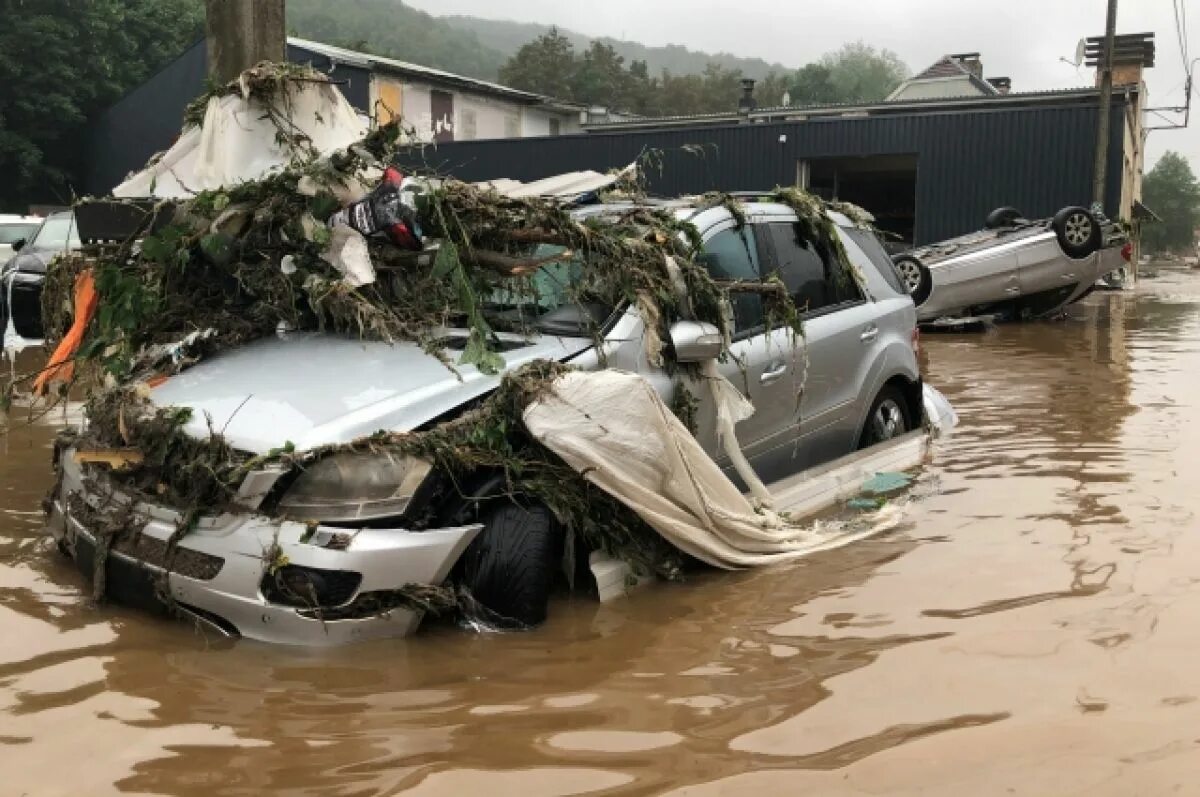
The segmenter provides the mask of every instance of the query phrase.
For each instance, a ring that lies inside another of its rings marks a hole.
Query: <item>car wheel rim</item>
[[[877,443],[890,440],[905,432],[904,416],[898,404],[892,399],[886,399],[877,407],[872,419],[872,442]]]
[[[1065,236],[1068,242],[1073,245],[1078,246],[1085,244],[1089,239],[1091,232],[1091,224],[1089,219],[1082,214],[1075,214],[1068,217],[1065,224]]]
[[[921,275],[919,266],[911,261],[902,261],[896,264],[907,292],[911,294],[917,290],[921,281]]]

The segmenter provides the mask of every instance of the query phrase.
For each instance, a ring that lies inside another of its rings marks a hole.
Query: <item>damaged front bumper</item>
[[[204,518],[180,541],[169,574],[165,569],[168,543],[180,519],[172,510],[139,503],[131,508],[143,530],[107,553],[105,593],[118,602],[147,607],[166,608],[156,592],[165,584],[175,608],[224,633],[275,643],[326,647],[367,639],[406,636],[418,627],[422,613],[395,606],[391,596],[411,584],[441,584],[482,526],[477,525],[417,532],[393,528],[349,529],[308,525],[247,513]],[[130,510],[130,501],[102,475],[85,474],[69,449],[61,454],[62,481],[50,504],[49,534],[91,576],[97,547],[96,530],[87,522],[102,512]],[[285,583],[298,576],[311,595],[320,592],[320,606],[299,605]]]

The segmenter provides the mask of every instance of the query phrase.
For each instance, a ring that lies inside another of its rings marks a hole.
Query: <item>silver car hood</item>
[[[164,382],[151,392],[156,405],[191,408],[193,414],[184,431],[198,438],[208,437],[210,428],[224,435],[233,447],[259,455],[289,442],[299,450],[346,442],[381,430],[406,431],[417,427],[495,389],[501,376],[486,376],[472,366],[456,366],[456,373],[414,344],[373,342],[317,333],[266,339],[217,355]],[[516,347],[503,354],[507,371],[537,359],[563,360],[592,346],[592,339],[545,337],[529,339],[505,335]],[[448,349],[447,355],[453,363],[461,352]]]

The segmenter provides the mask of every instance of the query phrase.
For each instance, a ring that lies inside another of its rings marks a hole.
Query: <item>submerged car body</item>
[[[16,333],[27,340],[40,340],[43,336],[41,313],[41,293],[47,269],[53,258],[65,251],[78,249],[81,245],[73,214],[66,211],[50,214],[33,235],[13,258],[0,269],[0,316],[7,315]],[[5,327],[0,324],[0,334]]]
[[[204,519],[178,543],[187,565],[175,561],[165,579],[177,607],[231,634],[280,643],[320,645],[407,634],[420,624],[420,614],[402,607],[380,612],[390,593],[408,584],[441,583],[492,521],[489,507],[514,505],[495,474],[480,473],[445,490],[445,477],[421,462],[346,461],[335,464],[336,474],[305,473],[291,482],[282,470],[251,471],[235,501],[246,512]],[[768,329],[760,294],[737,294],[731,356],[719,368],[753,403],[757,412],[737,426],[738,444],[757,473],[766,482],[853,452],[860,444],[918,428],[923,421],[923,390],[916,357],[916,312],[874,235],[831,213],[860,284],[840,264],[801,240],[794,211],[782,204],[744,204],[744,226],[723,206],[696,210],[683,204],[668,206],[677,217],[692,223],[705,243],[701,260],[717,278],[755,281],[776,272],[806,311],[804,340],[783,328]],[[497,387],[500,378],[463,365],[454,372],[414,344],[369,342],[306,332],[261,340],[202,362],[152,390],[156,405],[191,408],[189,433],[202,438],[217,428],[234,448],[257,455],[290,441],[299,451],[354,440],[381,430],[421,430],[460,413]],[[148,521],[135,550],[114,549],[109,555],[109,591],[119,599],[152,605],[152,585],[163,576],[168,542],[181,520],[177,512],[122,493],[102,472],[85,472],[68,449],[59,453],[62,482],[51,511],[50,533],[90,573],[96,544],[88,518],[98,511],[135,504]],[[538,359],[557,360],[583,369],[614,368],[641,374],[665,398],[674,391],[674,379],[646,358],[642,317],[631,307],[609,313],[599,350],[578,305],[540,306],[536,335],[500,334],[506,372]],[[717,443],[715,407],[700,398],[696,438],[729,473],[733,472]],[[284,581],[294,573],[317,585],[318,608],[291,600],[273,586],[281,571]],[[701,337],[673,340],[680,361],[707,348]],[[452,358],[466,342],[467,330],[447,329],[442,340]],[[370,482],[383,470],[393,475],[382,491],[368,494]],[[612,205],[576,209],[578,217],[613,211]],[[685,321],[680,331],[705,326]]]
[[[1129,260],[1128,238],[1117,225],[1082,208],[1068,207],[1051,219],[1028,221],[1011,209],[999,209],[990,216],[988,229],[899,254],[893,260],[917,307],[919,320],[924,323],[951,316],[973,316],[1000,314],[1020,318],[1048,315],[1082,298],[1092,289],[1097,279],[1124,266]]]

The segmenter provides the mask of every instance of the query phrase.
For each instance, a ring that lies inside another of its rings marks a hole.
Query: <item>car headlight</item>
[[[334,522],[364,521],[396,516],[404,512],[415,493],[430,471],[430,464],[420,459],[384,453],[349,453],[334,455],[320,460],[303,472],[281,499],[279,505],[281,512],[295,519]]]

